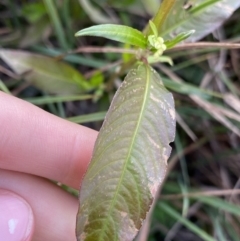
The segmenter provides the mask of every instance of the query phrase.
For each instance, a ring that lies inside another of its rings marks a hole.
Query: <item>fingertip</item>
[[[34,230],[34,218],[31,206],[20,196],[10,191],[4,189],[0,189],[0,237],[8,241],[30,241]]]

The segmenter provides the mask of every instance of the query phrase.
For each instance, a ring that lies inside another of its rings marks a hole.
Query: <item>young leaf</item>
[[[169,40],[168,40],[164,42],[168,50],[169,49],[173,47],[177,44],[181,42],[182,41],[183,41],[188,38],[194,33],[195,33],[195,30],[191,30],[186,32],[181,33],[174,38],[175,39]]]
[[[162,55],[160,56],[159,56],[152,55],[148,57],[147,60],[149,64],[152,64],[160,62],[163,63],[167,63],[172,66],[173,66],[173,62],[171,58],[167,56]]]
[[[149,24],[149,25],[152,31],[154,36],[158,37],[158,31],[156,26],[150,19]]]
[[[77,94],[90,89],[92,87],[89,84],[79,72],[69,65],[63,62],[58,61],[52,58],[23,51],[0,49],[0,56],[17,74],[21,75],[30,83],[36,87],[40,89],[49,93],[68,94]]]
[[[77,36],[96,36],[103,37],[124,43],[126,43],[143,48],[147,48],[147,40],[145,36],[141,32],[136,29],[126,26],[122,25],[110,24],[100,24],[102,25],[97,25],[81,30],[74,35]]]
[[[92,160],[82,183],[80,194],[80,202],[79,211],[77,217],[77,225],[76,232],[78,241],[82,240],[93,241],[131,241],[140,229],[142,224],[165,175],[167,166],[167,160],[172,149],[168,144],[174,140],[175,132],[175,114],[173,97],[164,87],[159,75],[149,65],[141,64],[136,68],[132,69],[127,76],[116,94],[113,100],[97,139]]]

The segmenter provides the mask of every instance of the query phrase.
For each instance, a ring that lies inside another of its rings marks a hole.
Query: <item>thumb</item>
[[[0,234],[1,240],[10,241],[30,241],[33,232],[34,224],[34,220],[32,210],[29,204],[22,198],[16,194],[7,190],[0,189]]]

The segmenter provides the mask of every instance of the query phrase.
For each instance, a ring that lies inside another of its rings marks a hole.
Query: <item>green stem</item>
[[[155,16],[152,20],[156,27],[158,31],[158,33],[159,35],[162,25],[167,17],[172,8],[176,2],[178,0],[163,0]],[[137,61],[136,58],[132,58],[126,63],[124,63],[121,67],[120,71],[117,73],[113,73],[110,77],[107,88],[107,90],[111,89],[112,87],[113,82],[116,77],[121,75],[122,74],[128,69],[132,67],[136,62]],[[148,36],[149,35],[153,34],[153,33],[149,25],[150,24],[148,24],[143,31],[144,34]]]
[[[156,27],[157,27],[158,33],[159,35],[162,26],[164,22],[177,0],[163,0],[163,1],[158,10],[155,16],[152,20]],[[148,24],[144,31],[145,32],[147,36],[153,34],[153,33]]]

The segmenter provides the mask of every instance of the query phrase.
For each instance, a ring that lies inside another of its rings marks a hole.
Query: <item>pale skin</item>
[[[97,132],[88,128],[69,122],[48,113],[35,106],[24,101],[4,93],[0,91],[0,190],[7,190],[16,194],[23,198],[30,206],[33,212],[34,220],[29,237],[22,241],[56,241],[76,240],[75,235],[75,225],[78,206],[78,199],[69,194],[48,180],[49,179],[55,180],[78,190],[84,174],[90,161]]]

